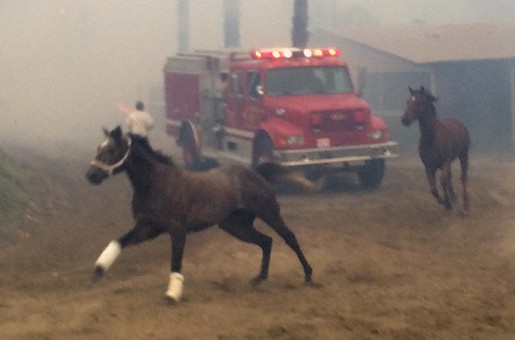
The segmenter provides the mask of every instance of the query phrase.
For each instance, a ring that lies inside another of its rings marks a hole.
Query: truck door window
[[[249,86],[248,90],[249,92],[249,96],[253,98],[258,99],[260,96],[258,92],[258,87],[260,84],[260,78],[259,71],[252,71],[248,73],[248,82]]]
[[[232,73],[231,76],[231,86],[232,92],[235,98],[242,98],[244,93],[243,88],[243,74],[240,72],[236,73]]]

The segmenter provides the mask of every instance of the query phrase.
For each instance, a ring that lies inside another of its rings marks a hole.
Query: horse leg
[[[278,211],[275,215],[270,215],[271,211],[270,210],[266,216],[260,216],[267,224],[283,238],[286,243],[296,254],[303,268],[305,276],[305,283],[308,285],[313,285],[312,276],[312,268],[305,257],[302,251],[294,233],[290,229],[284,222]]]
[[[468,159],[468,152],[467,150],[462,154],[459,157],[461,169],[461,179],[462,187],[463,203],[464,209],[465,211],[469,211],[470,207],[469,199],[468,186],[468,168],[469,164]]]
[[[439,204],[443,204],[443,201],[438,192],[438,190],[436,184],[436,170],[438,169],[431,167],[427,167],[425,168],[426,174],[426,176],[428,180],[430,188],[430,191],[433,196],[437,201]]]
[[[98,258],[95,263],[95,269],[93,275],[93,281],[98,281],[110,267],[121,253],[122,249],[129,245],[133,245],[156,237],[162,232],[151,224],[143,223],[137,223],[133,229],[132,229],[117,240],[111,241]]]
[[[452,192],[451,185],[451,161],[446,161],[448,162],[445,162],[442,168],[440,180],[441,185],[443,189],[444,195],[444,204],[447,211],[448,211],[452,210],[451,195],[452,197],[451,190]]]
[[[455,203],[457,200],[457,196],[454,190],[452,178],[452,170],[453,169],[449,168],[449,175],[448,180],[449,194],[451,202],[451,203]]]
[[[171,247],[172,247],[171,254],[171,271],[169,279],[169,284],[167,290],[165,294],[167,299],[169,303],[174,303],[179,301],[182,296],[184,277],[181,273],[182,267],[182,261],[185,247],[186,239],[186,232],[177,232],[172,234],[171,235],[172,242]]]
[[[255,287],[261,282],[267,279],[271,254],[272,238],[260,232],[253,227],[254,217],[251,213],[236,212],[223,221],[218,224],[220,228],[241,241],[257,245],[262,249],[262,258],[260,272],[255,278],[251,280],[251,284]]]

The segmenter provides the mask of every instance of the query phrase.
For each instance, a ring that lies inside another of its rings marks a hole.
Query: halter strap
[[[89,164],[95,166],[106,172],[109,176],[118,168],[124,164],[124,163],[127,159],[130,153],[131,147],[131,141],[132,140],[128,139],[128,147],[126,152],[124,156],[117,162],[111,165],[100,161],[95,158]]]

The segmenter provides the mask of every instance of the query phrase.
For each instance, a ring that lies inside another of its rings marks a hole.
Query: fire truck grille
[[[342,110],[332,111],[316,112],[312,113],[311,120],[311,126],[314,132],[323,132],[327,133],[331,132],[354,131],[358,129],[362,129],[363,125],[356,122],[354,117],[354,112],[349,110],[350,111]]]

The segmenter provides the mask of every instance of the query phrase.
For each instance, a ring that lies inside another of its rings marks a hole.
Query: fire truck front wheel
[[[385,159],[374,159],[368,161],[359,169],[357,173],[360,184],[365,188],[370,189],[374,189],[378,188],[382,181],[384,177],[385,171]]]
[[[253,149],[252,166],[255,168],[261,164],[273,161],[273,152],[274,148],[272,140],[267,136],[260,136],[255,140]]]
[[[195,136],[195,134],[190,124],[182,124],[177,141],[177,143],[182,149],[182,153],[184,165],[186,169],[194,169],[199,161],[200,159],[200,155],[199,150]]]

